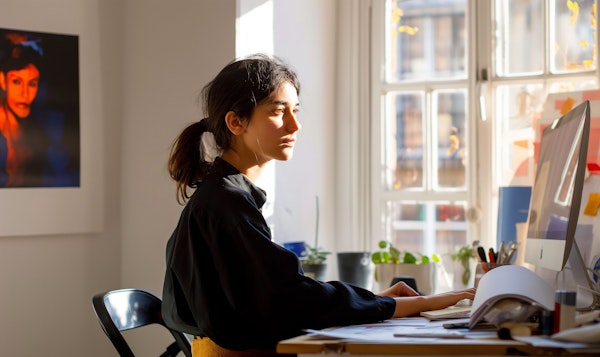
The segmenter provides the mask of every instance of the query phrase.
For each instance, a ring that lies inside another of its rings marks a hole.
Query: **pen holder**
[[[477,288],[479,281],[484,274],[489,271],[499,266],[507,265],[511,265],[509,264],[508,264],[486,263],[479,262],[476,266],[475,272],[474,287]]]

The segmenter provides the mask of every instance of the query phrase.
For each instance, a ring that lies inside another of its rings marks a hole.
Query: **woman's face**
[[[31,108],[31,104],[37,95],[39,80],[39,71],[34,65],[30,64],[28,66],[22,69],[9,71],[6,74],[5,82],[3,88],[6,92],[7,105],[12,112],[19,118],[25,118],[29,116]]]
[[[291,159],[296,140],[296,133],[300,130],[301,126],[297,118],[299,107],[299,101],[296,89],[289,82],[285,82],[267,98],[255,107],[253,113],[245,130],[243,137],[244,144],[255,154],[257,160],[261,163],[269,161],[273,159],[278,160],[287,160]]]

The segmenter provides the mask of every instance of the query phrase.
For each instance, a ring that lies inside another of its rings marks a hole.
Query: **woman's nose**
[[[287,128],[290,132],[294,132],[299,131],[302,127],[296,113],[292,112],[287,115],[287,122],[286,126]]]

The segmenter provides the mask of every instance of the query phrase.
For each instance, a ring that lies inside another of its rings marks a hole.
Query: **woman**
[[[176,140],[172,148],[168,166],[171,177],[177,182],[178,201],[187,202],[177,226],[168,242],[166,254],[167,267],[163,295],[163,314],[168,326],[199,337],[193,341],[194,355],[268,355],[273,354],[278,341],[298,335],[306,328],[318,329],[333,326],[374,322],[394,317],[411,316],[421,311],[443,308],[466,298],[473,299],[474,289],[431,296],[420,296],[404,283],[399,283],[377,295],[367,290],[341,282],[319,282],[306,277],[295,254],[271,241],[270,231],[261,213],[261,208],[266,200],[265,192],[254,184],[267,163],[273,160],[289,160],[292,156],[297,134],[301,127],[298,118],[300,85],[295,72],[279,60],[259,55],[229,63],[203,90],[206,118],[187,127]],[[214,144],[210,145],[210,132],[214,138]],[[195,189],[190,197],[188,187]]]

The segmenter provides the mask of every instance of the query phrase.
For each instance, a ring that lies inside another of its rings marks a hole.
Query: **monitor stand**
[[[596,310],[600,309],[600,289],[596,283],[591,279],[589,270],[583,259],[576,240],[574,239],[568,260],[568,265],[570,266],[573,277],[577,285],[577,310],[582,311]]]

